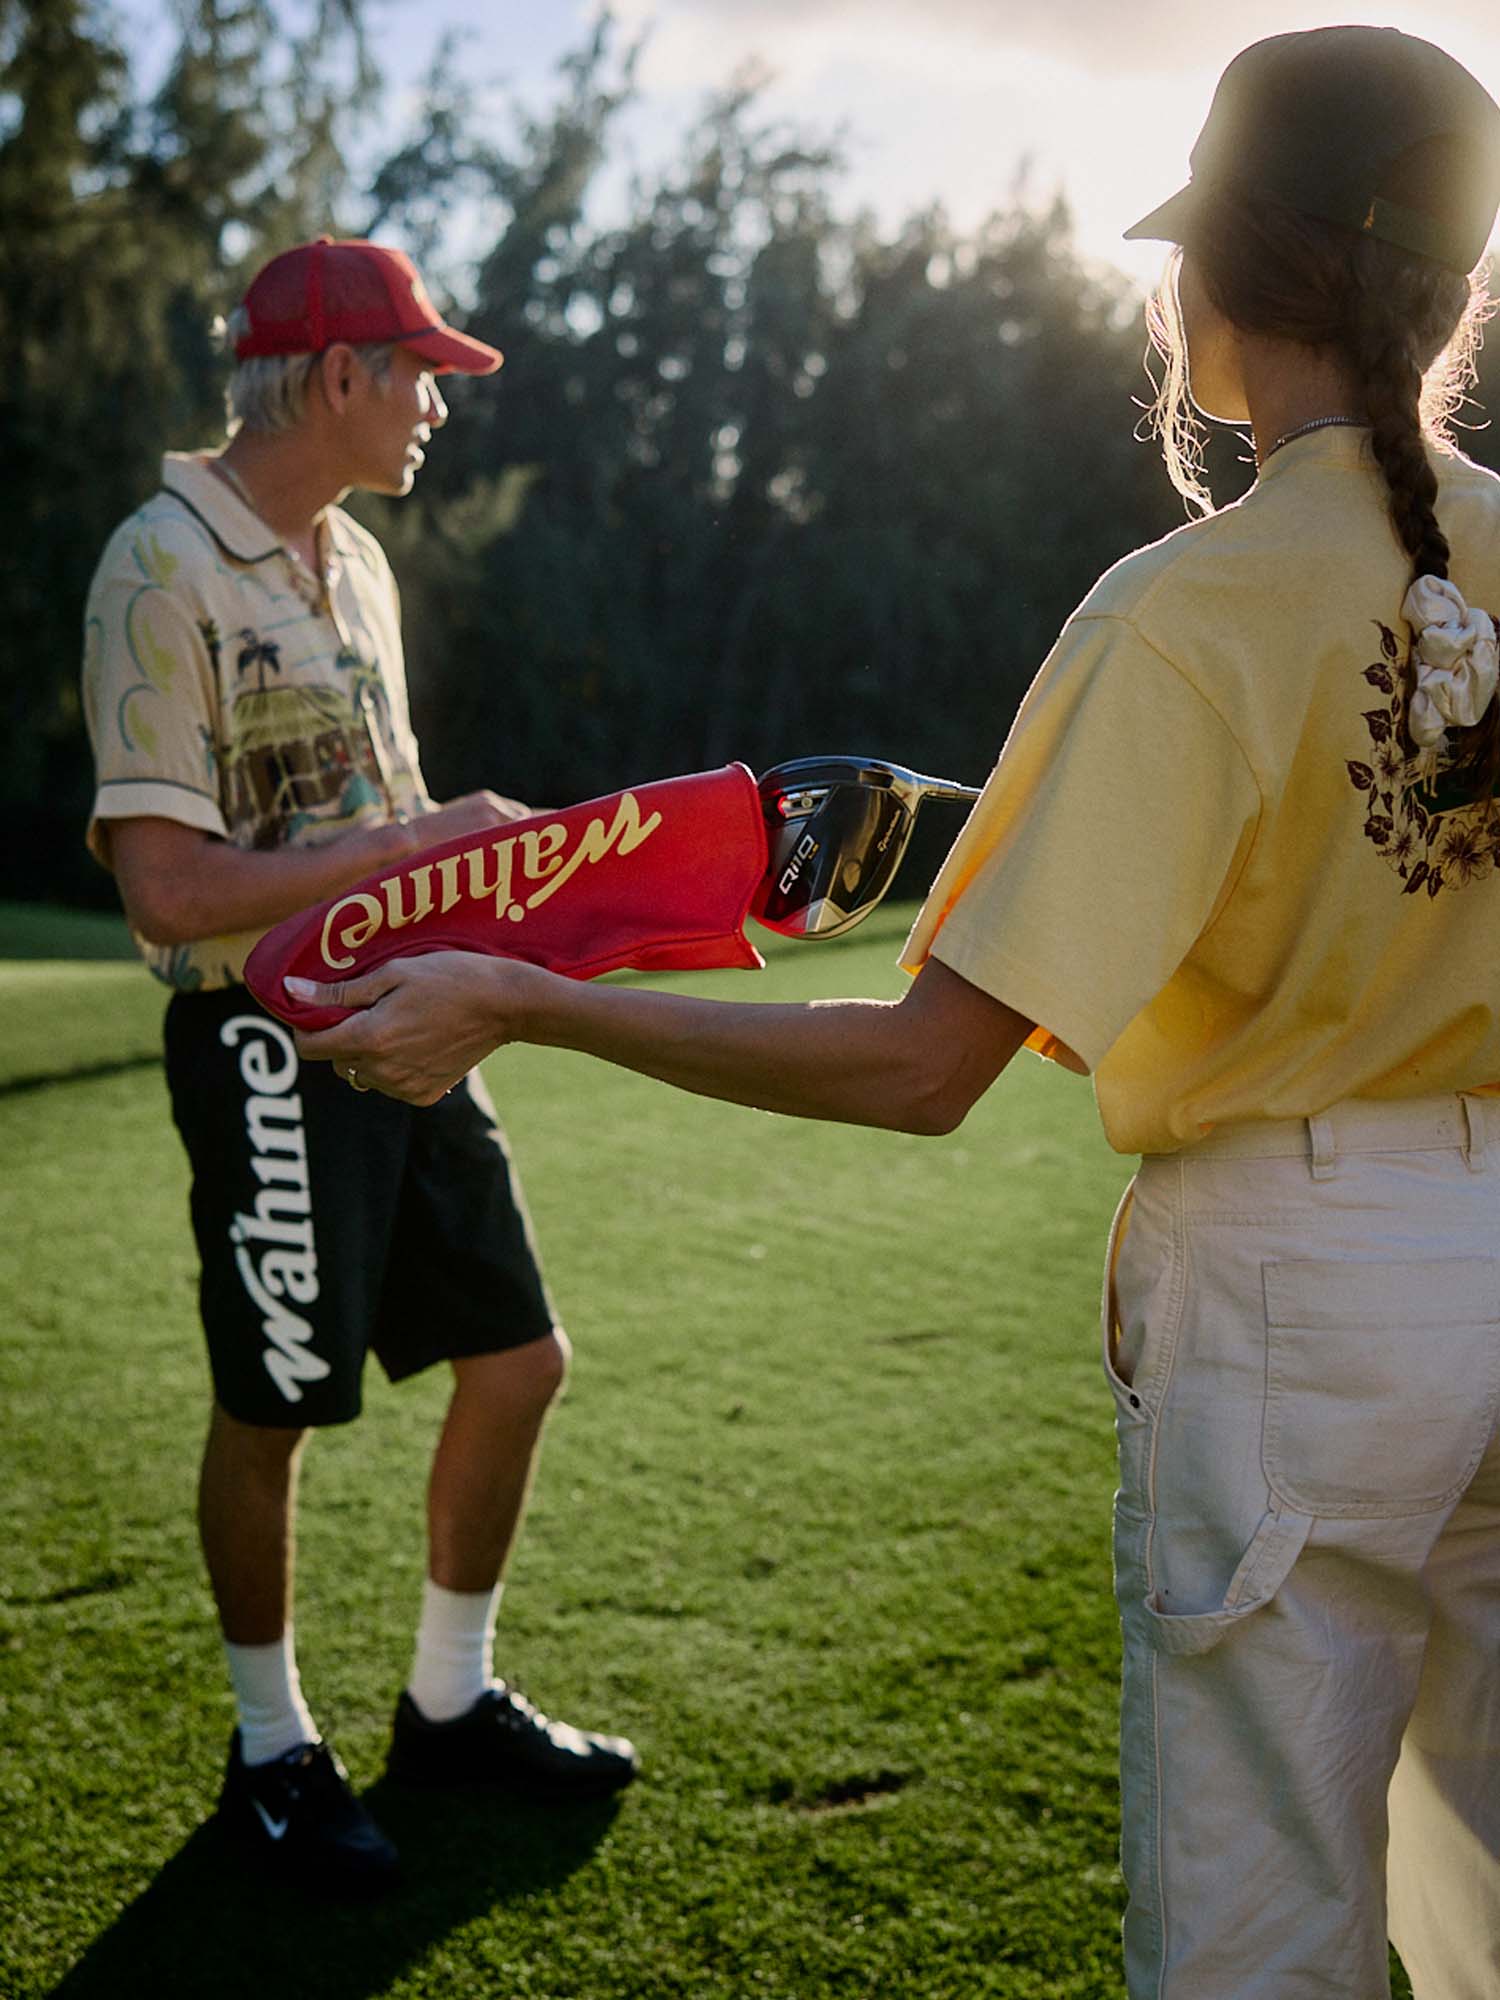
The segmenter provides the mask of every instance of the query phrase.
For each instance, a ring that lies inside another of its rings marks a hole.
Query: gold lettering
[[[590,820],[573,854],[527,902],[527,909],[534,909],[551,897],[586,863],[595,863],[613,851],[625,856],[641,845],[663,822],[659,810],[642,822],[638,802],[633,793],[625,792],[618,803],[612,823],[606,828],[602,819]]]
[[[493,895],[497,919],[505,915],[511,900],[511,882],[515,843],[514,838],[506,838],[487,848],[467,849],[465,856],[468,862],[468,896],[477,902]],[[486,879],[484,864],[486,854],[494,857],[493,880]]]
[[[528,878],[538,881],[544,880],[561,866],[560,850],[567,844],[567,827],[559,822],[554,822],[542,828],[530,830],[521,835],[523,851],[523,872]]]
[[[648,820],[642,822],[638,802],[632,793],[625,793],[622,798],[607,839],[623,857],[642,844],[662,823],[663,816],[660,811],[653,812]]]
[[[403,877],[399,875],[384,879],[380,885],[384,892],[389,926],[393,929],[419,922],[430,914],[433,908],[431,885],[432,863],[413,870],[410,876],[413,892],[413,906],[409,914],[404,910],[402,900]]]
[[[442,857],[435,863],[442,887],[442,898],[439,908],[440,914],[446,914],[458,901],[460,896],[459,877],[459,864],[462,857],[456,854],[450,854]]]
[[[324,960],[330,967],[342,970],[354,965],[354,953],[380,929],[384,920],[382,908],[376,897],[366,892],[356,892],[341,898],[328,912],[321,935],[321,949]],[[340,957],[334,955],[331,946],[335,924],[343,912],[356,909],[363,912],[363,919],[350,922],[337,939],[348,955]]]

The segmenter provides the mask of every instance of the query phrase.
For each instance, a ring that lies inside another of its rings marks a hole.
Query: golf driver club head
[[[830,938],[848,931],[866,918],[887,893],[911,838],[919,808],[926,798],[968,803],[980,797],[978,789],[924,776],[878,758],[830,756],[794,760],[774,766],[758,779],[770,855],[768,868],[751,906],[751,914],[765,927],[792,938]]]

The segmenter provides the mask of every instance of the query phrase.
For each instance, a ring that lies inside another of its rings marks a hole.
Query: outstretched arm
[[[423,1105],[434,1101],[475,1063],[506,1042],[521,1041],[589,1054],[692,1092],[788,1114],[932,1134],[952,1131],[1031,1033],[1033,1024],[937,961],[930,961],[900,1001],[836,1000],[789,1004],[722,1002],[635,988],[580,983],[521,963],[463,953],[437,953],[404,959],[337,987],[287,980],[296,998],[362,1009],[337,1027],[297,1038],[303,1054],[356,1072],[361,1083]]]

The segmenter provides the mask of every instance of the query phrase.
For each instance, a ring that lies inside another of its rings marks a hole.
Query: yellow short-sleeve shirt
[[[930,954],[1038,1024],[1032,1047],[1091,1075],[1108,1140],[1121,1152],[1172,1151],[1226,1122],[1311,1115],[1346,1097],[1389,1098],[1500,1086],[1500,988],[1493,941],[1500,933],[1500,807],[1421,776],[1403,745],[1410,632],[1400,617],[1411,566],[1391,527],[1365,431],[1328,428],[1281,448],[1244,500],[1133,555],[1107,574],[1068,623],[1023,704],[994,772],[922,909],[902,961],[915,972]],[[1439,520],[1452,545],[1451,577],[1471,604],[1500,610],[1500,480],[1463,459],[1436,457]]]

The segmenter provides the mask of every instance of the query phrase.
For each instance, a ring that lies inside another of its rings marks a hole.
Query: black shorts
[[[393,1381],[440,1361],[518,1347],[551,1332],[555,1316],[536,1259],[525,1203],[484,1086],[475,1073],[434,1106],[420,1109],[350,1087],[327,1063],[300,1063],[290,1034],[240,986],[215,993],[173,996],[165,1021],[166,1070],[174,1117],[192,1165],[191,1213],[202,1265],[200,1301],[217,1401],[235,1418],[261,1426],[320,1426],[348,1421],[359,1413],[364,1355],[372,1348]]]

